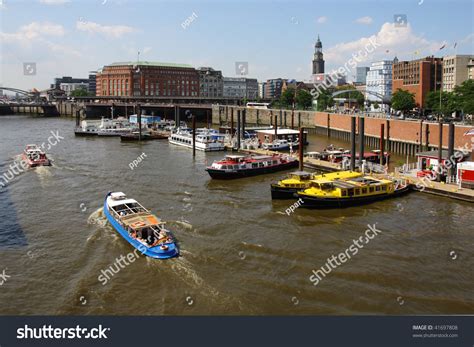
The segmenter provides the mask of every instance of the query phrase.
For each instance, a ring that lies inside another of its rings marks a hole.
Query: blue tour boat
[[[110,223],[118,233],[134,247],[147,256],[157,259],[165,259],[174,257],[179,255],[179,250],[172,234],[165,228],[163,223],[154,215],[135,200],[127,197],[123,192],[109,192],[106,196],[104,203],[104,213]]]

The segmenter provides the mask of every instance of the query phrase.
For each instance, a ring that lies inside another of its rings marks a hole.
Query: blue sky
[[[395,54],[402,60],[429,55],[474,54],[473,0],[460,0],[336,1],[193,1],[67,0],[0,0],[1,85],[26,89],[48,87],[54,77],[65,75],[85,78],[88,72],[115,61],[137,60],[137,51],[141,52],[141,60],[184,63],[200,66],[210,66],[223,71],[225,76],[235,76],[235,61],[249,62],[249,76],[262,80],[279,77],[304,80],[310,77],[312,56],[317,35],[321,36],[327,71],[342,66],[372,38],[380,45],[358,65],[367,66],[373,60],[392,59]],[[36,75],[24,76],[23,62],[36,62]],[[408,26],[397,27],[394,23],[394,14],[407,15]],[[195,17],[188,25],[184,24],[188,17]]]

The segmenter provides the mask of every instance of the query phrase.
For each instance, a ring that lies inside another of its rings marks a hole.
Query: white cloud
[[[22,44],[30,44],[32,41],[40,39],[48,36],[61,37],[65,35],[65,31],[62,25],[60,25],[48,22],[34,22],[23,26],[16,32],[12,33],[8,33],[0,32],[0,37],[4,42],[8,43],[12,42]]]
[[[108,37],[115,38],[119,38],[126,34],[132,33],[137,31],[136,29],[129,26],[121,25],[115,25],[111,26],[103,25],[93,22],[83,21],[76,21],[76,30],[87,32],[93,34],[100,34]]]
[[[143,54],[145,54],[149,53],[152,49],[152,47],[148,46],[146,47],[144,47],[143,52]]]
[[[317,23],[322,24],[326,23],[327,21],[327,17],[323,16],[322,16],[318,18],[317,19]]]
[[[70,0],[39,0],[40,3],[48,5],[62,5],[66,3],[70,2]]]
[[[373,19],[369,16],[364,16],[366,17],[362,17],[355,20],[355,23],[367,25],[371,24],[373,21]]]
[[[329,48],[324,52],[326,61],[331,63],[332,67],[340,67],[356,54],[362,61],[358,64],[361,66],[367,66],[370,62],[385,59],[393,59],[396,54],[400,60],[407,59],[412,59],[415,51],[420,52],[416,57],[421,57],[437,53],[442,45],[442,41],[429,40],[413,32],[412,28],[409,23],[406,27],[395,27],[394,23],[388,22],[382,25],[378,32],[368,37],[363,37],[351,42],[343,42]],[[358,54],[365,51],[366,45],[370,45],[371,41],[380,44],[373,53],[369,53],[365,58]]]

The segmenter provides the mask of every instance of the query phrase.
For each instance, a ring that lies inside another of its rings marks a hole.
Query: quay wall
[[[381,125],[384,124],[384,131],[385,149],[395,153],[412,155],[422,150],[430,150],[437,149],[439,144],[439,123],[430,121],[389,119],[364,116],[365,120],[364,132],[365,136],[364,142],[367,147],[379,148]],[[315,133],[349,141],[351,128],[351,117],[359,118],[359,116],[323,112],[295,110],[294,115],[294,127],[305,127],[309,133]],[[212,119],[214,124],[229,125],[231,121],[231,114],[234,113],[234,126],[237,126],[237,111],[246,110],[246,124],[264,126],[273,125],[274,117],[277,116],[277,126],[291,127],[292,110],[268,109],[253,109],[235,106],[225,106],[213,105]],[[455,125],[455,149],[461,149],[467,146],[471,150],[474,143],[471,143],[471,137],[463,135],[472,127],[465,125]],[[443,124],[442,148],[448,149],[448,124]]]

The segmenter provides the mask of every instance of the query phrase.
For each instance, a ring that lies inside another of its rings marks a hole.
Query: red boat
[[[280,171],[298,167],[298,160],[287,155],[277,154],[274,155],[251,155],[247,156],[241,155],[227,155],[224,160],[216,161],[210,166],[205,169],[213,179],[230,179],[241,178]]]
[[[30,144],[32,145],[27,145],[24,151],[22,156],[24,161],[31,167],[42,166],[49,166],[51,165],[51,161],[47,158],[45,153],[36,145],[34,144]]]

